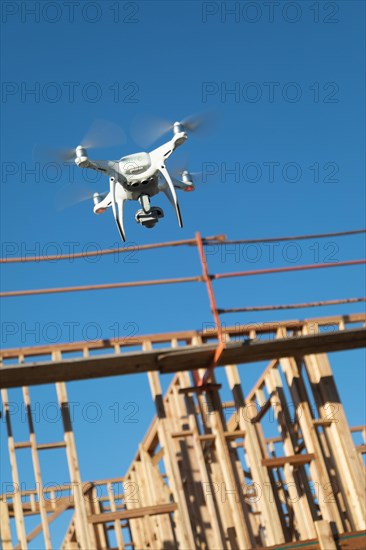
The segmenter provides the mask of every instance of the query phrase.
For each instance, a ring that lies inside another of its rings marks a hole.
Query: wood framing
[[[366,452],[366,427],[349,427],[326,351],[354,349],[365,344],[365,315],[352,315],[227,328],[221,330],[226,346],[219,360],[224,369],[214,372],[207,387],[195,384],[206,370],[217,347],[216,329],[144,336],[130,341],[85,342],[2,351],[3,365],[1,371],[3,409],[7,427],[10,480],[2,480],[5,490],[0,496],[1,542],[3,550],[27,549],[33,540],[48,550],[53,549],[53,525],[62,514],[73,511],[61,545],[62,550],[108,550],[112,548],[142,550],[234,550],[267,549],[358,550],[366,545],[365,499],[366,483],[363,456]],[[78,457],[65,381],[146,371],[156,414],[127,471],[120,477],[84,482]],[[62,441],[38,443],[31,401],[32,385],[54,383],[61,415]],[[56,487],[45,486],[39,455],[56,449],[63,454],[70,481]],[[27,421],[28,439],[17,441],[8,389],[21,386]],[[246,394],[240,378],[250,362],[270,360],[253,389]],[[35,489],[23,489],[21,453],[30,453]],[[175,373],[163,396],[161,375]],[[39,523],[31,529],[26,528],[28,516],[38,517]],[[80,352],[80,358],[69,360],[66,354]],[[140,346],[140,351],[128,351],[130,346]],[[103,348],[106,354],[92,355]],[[331,333],[323,328],[333,326]]]

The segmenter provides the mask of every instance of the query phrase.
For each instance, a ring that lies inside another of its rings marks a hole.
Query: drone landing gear
[[[162,209],[158,207],[150,207],[150,200],[149,195],[143,194],[138,199],[143,209],[138,210],[135,216],[136,222],[148,228],[153,228],[160,218],[165,217]]]

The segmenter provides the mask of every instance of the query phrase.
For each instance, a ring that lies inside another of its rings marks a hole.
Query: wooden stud
[[[28,546],[27,543],[23,510],[20,491],[20,486],[17,462],[16,457],[14,439],[12,429],[11,414],[9,408],[8,394],[6,389],[2,389],[1,392],[5,417],[8,431],[8,448],[11,468],[12,478],[14,485],[14,491],[13,500],[15,512],[15,520],[17,536],[23,550],[27,550]]]
[[[333,421],[330,426],[325,427],[325,434],[334,460],[337,466],[338,476],[343,488],[343,495],[356,530],[366,529],[366,504],[365,500],[366,488],[366,481],[364,476],[346,417],[334,380],[327,356],[323,354],[315,355],[306,355],[304,360],[317,404],[320,415],[323,419],[330,416]],[[310,329],[305,325],[303,332],[308,335]],[[315,329],[315,334],[319,335],[319,328]]]
[[[229,365],[225,367],[227,379],[236,405],[236,415],[239,419],[239,429],[246,431],[246,435],[244,445],[246,453],[246,458],[251,472],[253,483],[257,484],[263,496],[257,504],[262,516],[261,518],[265,532],[266,540],[269,545],[279,544],[285,541],[282,530],[281,522],[278,510],[274,499],[267,496],[272,487],[272,483],[267,469],[262,463],[263,455],[263,451],[261,443],[258,438],[258,433],[255,425],[251,421],[256,415],[251,407],[246,407],[246,403],[241,385],[239,373],[236,365]]]
[[[175,501],[178,507],[178,515],[176,519],[176,528],[178,541],[182,548],[194,548],[194,544],[187,505],[184,495],[184,491],[177,466],[176,457],[171,444],[170,435],[169,419],[166,415],[159,378],[157,372],[149,372],[148,377],[151,391],[155,404],[158,420],[158,432],[160,442],[165,451],[164,460]],[[151,343],[145,342],[143,346],[144,351],[151,349]]]
[[[43,536],[46,550],[50,550],[52,549],[48,518],[45,506],[45,502],[43,492],[43,485],[40,465],[37,446],[36,435],[34,429],[34,425],[32,416],[29,390],[27,387],[23,387],[23,394],[24,402],[27,413],[29,431],[29,435],[32,454],[32,458],[34,473],[37,489],[38,500],[40,512]]]
[[[89,550],[96,550],[94,533],[88,528],[86,503],[84,497],[81,484],[81,479],[77,456],[76,447],[68,404],[66,385],[62,382],[56,383],[56,390],[62,415],[64,430],[64,435],[66,446],[66,451],[75,505],[75,527],[78,539],[82,547]]]
[[[317,537],[319,541],[320,550],[337,550],[337,546],[334,539],[330,526],[329,522],[322,520],[318,520],[314,522],[314,523],[317,534]]]

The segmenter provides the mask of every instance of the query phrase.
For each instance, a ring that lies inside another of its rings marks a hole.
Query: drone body
[[[107,208],[111,207],[122,241],[126,240],[124,225],[124,205],[126,200],[138,200],[142,208],[137,211],[135,218],[138,223],[149,228],[153,227],[164,214],[161,208],[150,206],[150,198],[161,192],[165,194],[175,211],[179,226],[183,227],[182,220],[176,193],[176,189],[187,191],[194,190],[192,176],[186,171],[182,172],[182,181],[170,176],[166,167],[165,162],[178,146],[182,145],[187,140],[187,134],[182,123],[176,122],[173,127],[173,135],[172,139],[149,153],[144,152],[128,155],[117,161],[93,161],[88,158],[85,147],[77,146],[75,153],[75,162],[79,167],[92,169],[100,172],[109,177],[110,189],[106,194],[95,193],[93,197],[95,214],[102,214]]]

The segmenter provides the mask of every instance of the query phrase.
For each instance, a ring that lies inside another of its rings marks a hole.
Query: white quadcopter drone
[[[173,136],[171,140],[148,153],[144,152],[137,153],[126,156],[117,161],[92,160],[88,158],[86,147],[80,144],[72,153],[72,157],[77,166],[95,170],[104,174],[109,177],[110,191],[102,194],[94,193],[93,198],[95,214],[103,214],[107,208],[111,207],[122,240],[126,241],[124,226],[124,205],[126,200],[138,200],[141,206],[135,216],[136,222],[147,228],[152,228],[165,215],[160,207],[151,206],[150,198],[162,191],[165,194],[175,211],[179,226],[183,227],[182,219],[176,193],[176,188],[185,191],[194,191],[193,175],[186,170],[181,172],[181,180],[171,176],[165,165],[166,161],[178,146],[182,145],[187,139],[187,131],[195,129],[196,125],[188,122],[175,122],[173,126]]]

